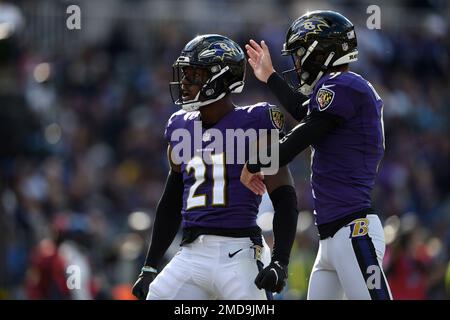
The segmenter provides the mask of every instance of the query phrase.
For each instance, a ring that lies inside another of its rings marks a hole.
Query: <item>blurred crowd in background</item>
[[[386,148],[373,198],[384,225],[387,246],[383,265],[395,299],[450,299],[450,107],[450,45],[449,30],[450,4],[446,1],[373,1],[381,7],[381,30],[371,30],[366,27],[368,1],[255,1],[209,0],[187,1],[106,0],[90,1],[0,1],[0,299],[132,299],[130,290],[144,261],[150,237],[155,208],[163,189],[168,168],[163,133],[167,118],[177,110],[170,97],[168,85],[172,78],[171,66],[188,40],[201,33],[220,33],[233,39],[243,47],[249,39],[265,40],[269,45],[276,70],[281,71],[291,66],[291,60],[280,55],[285,32],[292,21],[309,9],[334,9],[346,15],[355,23],[361,59],[351,69],[370,80],[383,99]],[[310,155],[307,150],[291,164],[298,194],[300,214],[297,237],[292,254],[288,286],[277,299],[305,299],[309,276],[318,246],[318,238],[312,215],[312,197],[309,183]],[[253,76],[248,66],[246,86],[243,93],[234,97],[237,105],[252,104],[261,101],[279,102]],[[67,5],[78,3],[81,9],[81,30],[66,29]],[[265,197],[258,220],[270,245],[272,213]],[[179,242],[177,237],[166,256],[167,260],[177,251]],[[288,128],[296,124],[288,116]]]

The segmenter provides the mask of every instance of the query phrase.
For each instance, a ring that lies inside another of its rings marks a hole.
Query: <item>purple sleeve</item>
[[[171,128],[170,127],[170,118],[165,127],[164,133],[164,137],[167,142],[170,143]]]
[[[171,116],[168,120],[165,127],[164,136],[165,140],[170,144],[171,140],[171,136],[173,131],[175,130],[174,126],[175,126],[174,122],[175,122],[178,113],[175,113],[171,115]]]
[[[311,105],[311,110],[329,113],[343,118],[343,119],[347,120],[353,117],[356,112],[354,104],[350,96],[351,92],[349,86],[339,83],[328,81],[315,90]]]

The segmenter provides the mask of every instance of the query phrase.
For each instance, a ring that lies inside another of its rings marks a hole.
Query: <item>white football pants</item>
[[[252,241],[248,238],[237,238],[209,235],[201,235],[194,242],[184,245],[154,280],[150,285],[147,300],[206,300],[210,299],[231,300],[264,300],[269,298],[265,290],[259,290],[254,283],[256,277],[262,265],[261,261],[266,267],[270,262],[270,250],[263,238],[263,248],[255,249]],[[260,266],[258,267],[257,260],[259,250]]]
[[[378,216],[371,214],[365,218],[355,219],[349,224],[341,228],[334,236],[320,241],[318,253],[312,271],[309,283],[308,296],[309,300],[319,299],[323,300],[348,299],[366,300],[393,299],[382,268],[382,263],[385,251],[384,231]]]

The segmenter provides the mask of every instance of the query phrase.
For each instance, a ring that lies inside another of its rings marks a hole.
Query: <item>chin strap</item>
[[[323,76],[324,72],[322,71],[320,71],[313,82],[310,85],[306,84],[301,85],[298,91],[303,94],[308,96],[312,94],[313,91],[315,86],[322,76]],[[322,68],[324,70],[326,70],[330,62],[334,56],[335,54],[334,52],[330,52],[330,53],[325,62]]]
[[[216,98],[210,100],[202,101],[198,101],[181,105],[183,110],[190,112],[197,111],[200,107],[205,106],[212,103],[217,101],[223,98],[223,97],[228,93],[224,92],[221,94]],[[198,95],[201,93],[199,93],[196,98],[197,99],[198,99]]]

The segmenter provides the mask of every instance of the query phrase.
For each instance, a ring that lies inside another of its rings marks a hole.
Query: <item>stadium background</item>
[[[286,29],[294,19],[309,9],[334,9],[348,16],[356,26],[360,54],[359,61],[351,67],[371,81],[385,102],[386,151],[373,197],[375,207],[380,210],[385,229],[387,245],[384,265],[395,299],[448,299],[450,295],[450,161],[449,156],[450,46],[449,31],[450,3],[444,0],[363,1],[343,0],[318,1],[266,0],[261,1],[215,0],[180,1],[111,0],[81,1],[35,0],[0,1],[0,299],[131,299],[130,289],[144,260],[151,231],[155,207],[162,191],[167,169],[163,129],[168,118],[175,110],[167,87],[172,75],[171,65],[186,42],[199,33],[219,33],[230,37],[243,46],[249,39],[264,40],[269,44],[276,69],[280,71],[290,66],[290,60],[279,55]],[[278,298],[305,299],[308,277],[317,250],[318,240],[311,213],[312,205],[309,183],[309,152],[305,152],[290,165],[295,178],[300,210],[299,231],[292,255],[288,288]],[[243,104],[266,100],[279,104],[263,85],[257,82],[248,67],[246,87],[243,94],[234,96],[236,103]],[[81,7],[81,30],[68,30],[66,7],[75,3]],[[381,31],[366,28],[367,8],[372,3],[381,7]],[[66,280],[72,271],[66,268],[70,265],[78,265],[81,277],[81,290],[68,290]],[[265,201],[258,220],[270,244],[270,206]],[[178,238],[166,256],[167,260],[177,251]]]

